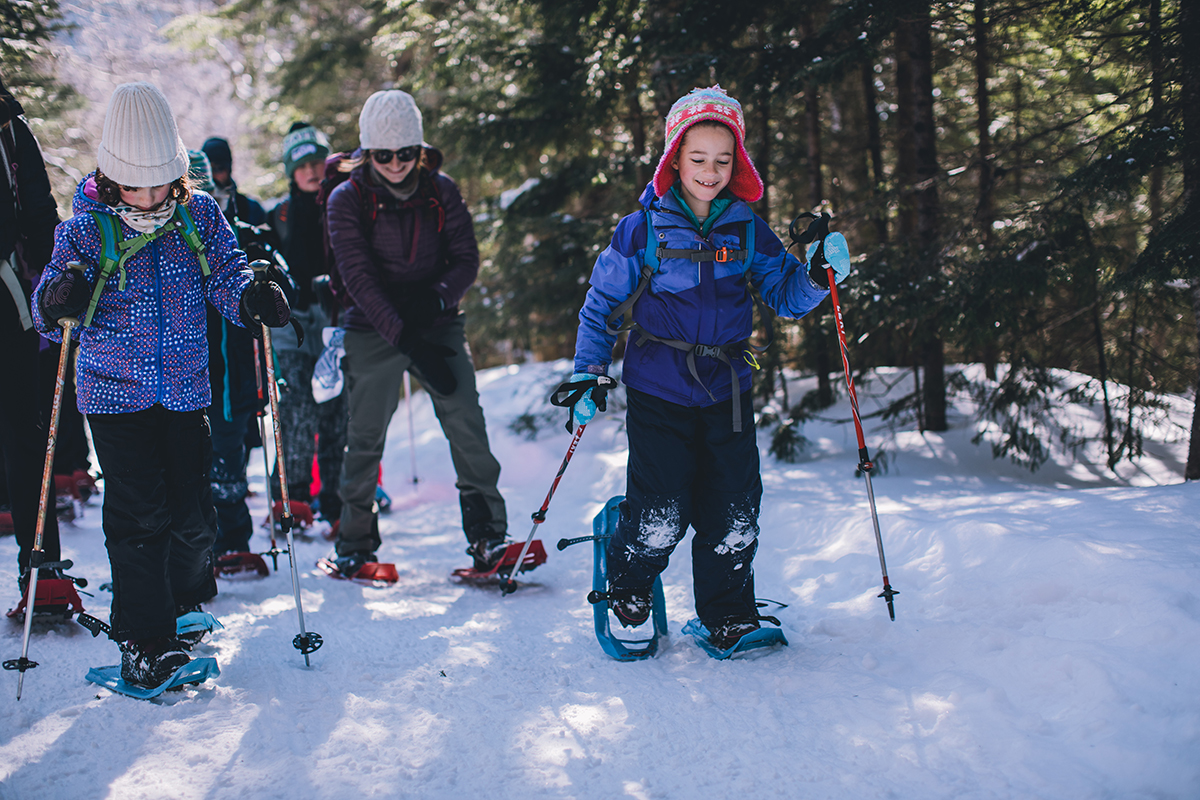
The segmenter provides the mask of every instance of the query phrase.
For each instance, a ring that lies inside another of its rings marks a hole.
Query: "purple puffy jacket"
[[[479,254],[471,218],[455,182],[438,171],[442,158],[439,150],[426,148],[430,169],[422,169],[417,194],[402,203],[372,179],[369,160],[352,171],[348,179],[331,192],[327,205],[327,224],[336,264],[350,300],[343,324],[349,330],[375,330],[392,345],[398,344],[405,325],[398,309],[404,304],[407,294],[417,288],[430,287],[440,295],[445,309],[438,320],[449,319],[458,314],[458,304],[478,276]]]

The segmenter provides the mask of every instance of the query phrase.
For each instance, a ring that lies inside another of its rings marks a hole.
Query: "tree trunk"
[[[876,108],[876,93],[874,67],[870,60],[862,65],[861,73],[867,124],[868,146],[872,170],[872,195],[875,201],[875,210],[873,216],[878,244],[886,244],[888,240],[887,208],[883,206],[880,198],[885,179],[883,161],[883,149],[878,112]]]
[[[978,194],[975,218],[984,249],[990,248],[993,238],[994,205],[993,194],[994,176],[992,158],[990,99],[988,80],[990,73],[989,28],[987,17],[987,0],[976,0],[974,11],[974,30],[976,54],[976,89],[978,152],[977,156],[979,164]],[[997,375],[996,369],[999,358],[999,348],[994,328],[986,327],[981,333],[982,342],[981,355],[987,379],[995,382]]]
[[[895,182],[898,192],[897,230],[902,241],[910,244],[917,228],[915,209],[912,196],[913,187],[916,182],[916,147],[914,133],[914,87],[912,73],[913,32],[911,23],[904,21],[899,24],[895,32],[894,43],[896,66],[896,85],[897,107],[895,114],[896,150]]]
[[[815,82],[810,82],[805,92],[805,119],[807,139],[807,159],[810,209],[816,209],[823,203],[823,168],[821,142],[819,91]],[[829,332],[823,322],[824,312],[808,315],[806,336],[811,344],[814,371],[817,377],[818,402],[820,407],[827,407],[833,403],[833,389],[830,377],[831,365]]]
[[[916,14],[901,23],[901,28],[908,28],[906,39],[910,48],[909,61],[911,73],[913,150],[916,183],[914,189],[916,224],[916,245],[927,274],[940,270],[939,245],[939,199],[937,187],[939,172],[936,155],[937,136],[933,106],[933,64],[929,9],[926,4]],[[926,323],[921,349],[923,366],[925,371],[924,398],[926,429],[934,431],[947,431],[944,365],[944,345],[936,318],[932,316]]]
[[[1150,0],[1150,24],[1151,30],[1150,43],[1151,65],[1151,113],[1156,129],[1161,124],[1163,99],[1162,98],[1163,69],[1161,15],[1161,0]],[[1148,203],[1149,205],[1151,230],[1156,230],[1160,224],[1162,213],[1163,171],[1161,166],[1154,166],[1151,171]]]
[[[1182,200],[1183,212],[1195,220],[1200,213],[1200,10],[1194,2],[1180,3],[1179,26],[1181,61],[1181,100],[1183,111],[1183,131],[1182,142],[1184,190]],[[1200,479],[1200,379],[1198,381],[1188,458],[1184,477],[1188,480]],[[1198,340],[1200,344],[1200,279],[1192,279],[1192,300],[1197,324]]]

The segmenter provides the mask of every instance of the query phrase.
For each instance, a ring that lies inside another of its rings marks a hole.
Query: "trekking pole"
[[[878,596],[885,599],[891,621],[895,620],[893,597],[900,592],[891,587],[888,576],[880,528],[872,484],[871,475],[874,466],[871,462],[862,427],[858,402],[848,357],[848,350],[843,317],[833,268],[825,257],[824,242],[829,233],[830,214],[823,213],[818,217],[814,214],[806,215],[815,218],[803,235],[797,236],[796,225],[800,217],[793,221],[790,232],[794,243],[807,244],[819,237],[820,241],[812,258],[813,263],[825,263],[840,348],[859,450],[859,469],[865,477],[867,493],[882,574],[883,590]]]
[[[408,425],[411,466],[411,481],[414,486],[418,483],[416,455],[415,452],[415,439],[413,414],[411,398],[410,377],[408,370],[405,370],[403,377],[403,382]]]
[[[303,653],[306,666],[310,666],[309,654],[320,648],[324,641],[318,633],[306,631],[302,607],[298,571],[296,563],[292,530],[293,524],[288,493],[288,485],[279,418],[279,399],[274,367],[270,328],[260,322],[266,368],[267,386],[275,451],[281,491],[282,511],[280,526],[287,538],[288,551],[294,598],[298,617],[300,632],[293,640],[293,646]],[[250,264],[255,273],[255,281],[267,281],[266,271],[270,263],[261,259]]]
[[[61,349],[51,413],[34,540],[29,562],[25,601],[25,614],[22,651],[19,659],[4,661],[3,669],[19,671],[16,700],[21,700],[24,675],[27,670],[37,667],[38,663],[28,659],[28,652],[39,571],[44,559],[43,541],[50,486],[53,479],[53,465],[61,407],[73,330],[80,322],[76,317],[63,317],[57,322],[63,329]],[[68,267],[83,273],[85,268],[78,262],[69,262]]]
[[[573,438],[545,499],[540,509],[532,514],[533,527],[507,580],[501,580],[500,587],[502,594],[506,595],[515,591],[517,587],[514,577],[523,563],[526,554],[535,536],[538,525],[545,521],[547,509],[562,477],[574,453],[587,424],[580,424],[576,429]]]
[[[267,453],[267,440],[265,425],[264,387],[262,377],[261,357],[258,339],[254,338],[253,345],[256,383],[259,406],[257,413],[260,439],[262,444],[265,474],[264,480],[267,500],[270,539],[271,547],[265,554],[272,558],[274,571],[278,573],[278,556],[284,552],[277,547],[276,536],[276,523],[274,518],[273,499],[273,494],[271,486],[271,470],[270,459]]]

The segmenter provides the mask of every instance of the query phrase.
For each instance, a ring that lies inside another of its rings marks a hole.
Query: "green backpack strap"
[[[177,225],[182,237],[195,254],[199,262],[202,274],[206,279],[212,273],[205,254],[206,248],[190,213],[184,205],[179,204],[176,210]]]
[[[85,328],[90,325],[98,302],[108,278],[121,264],[121,255],[118,248],[122,240],[119,223],[114,215],[92,210],[91,214],[97,226],[101,240],[101,250],[99,256],[99,271],[84,319],[82,323]]]
[[[82,324],[85,328],[90,325],[99,299],[110,276],[116,271],[121,272],[117,289],[124,290],[126,277],[125,263],[147,245],[166,233],[177,230],[191,250],[196,254],[204,278],[212,274],[205,253],[206,248],[190,213],[184,205],[178,204],[172,220],[151,233],[144,233],[124,240],[117,215],[94,211],[90,212],[97,225],[101,239],[101,250],[99,258],[100,271]]]

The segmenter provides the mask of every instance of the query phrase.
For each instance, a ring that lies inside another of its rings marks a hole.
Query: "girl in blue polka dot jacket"
[[[110,100],[97,157],[98,169],[78,186],[73,202],[74,217],[57,227],[53,255],[35,292],[35,324],[48,338],[61,339],[60,319],[78,318],[77,393],[79,410],[86,413],[104,480],[103,524],[112,573],[111,638],[121,643],[123,679],[144,686],[158,686],[191,660],[186,651],[199,640],[194,633],[176,637],[176,619],[217,594],[211,552],[217,531],[210,480],[212,449],[206,410],[210,403],[205,301],[235,323],[258,331],[260,323],[279,328],[291,314],[281,288],[269,281],[256,281],[230,227],[209,194],[191,191],[186,174],[189,160],[166,98],[150,83],[119,85]],[[102,258],[104,228],[118,259]]]

